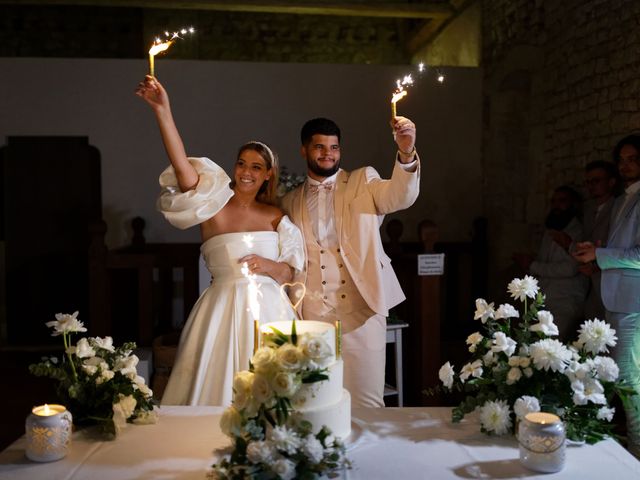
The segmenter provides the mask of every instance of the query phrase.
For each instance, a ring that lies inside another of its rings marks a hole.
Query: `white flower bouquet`
[[[249,478],[289,480],[295,478],[315,479],[323,476],[334,477],[340,469],[349,466],[343,443],[333,435],[325,425],[314,435],[312,424],[297,417],[292,406],[302,401],[307,392],[304,386],[328,379],[326,363],[332,356],[331,348],[321,336],[307,333],[297,336],[294,320],[291,335],[286,335],[272,327],[274,332],[254,354],[248,371],[240,371],[234,376],[232,405],[224,411],[220,424],[222,431],[233,440],[232,452],[212,467],[208,475],[209,479],[242,479]]]
[[[440,368],[439,377],[447,391],[456,390],[465,394],[465,398],[452,412],[452,420],[457,423],[467,414],[478,409],[482,432],[500,435],[513,432],[516,422],[529,412],[542,411],[557,414],[566,424],[567,438],[594,443],[612,434],[614,409],[609,404],[616,394],[624,401],[634,392],[618,379],[619,369],[614,360],[604,354],[617,343],[616,332],[604,321],[597,319],[585,321],[580,327],[577,340],[567,346],[553,337],[559,335],[552,313],[544,309],[544,295],[539,291],[537,279],[529,276],[509,282],[508,289],[511,297],[525,304],[522,317],[512,305],[504,304],[495,309],[493,303],[488,303],[483,299],[477,299],[474,319],[480,321],[484,331],[471,334],[466,340],[472,357],[457,373],[448,361]],[[435,394],[435,388],[426,392]]]
[[[71,314],[56,314],[56,320],[45,324],[54,329],[52,336],[62,335],[65,351],[62,358],[46,357],[39,363],[30,365],[29,369],[32,374],[51,378],[58,381],[56,390],[61,402],[70,410],[77,425],[85,425],[98,424],[104,433],[115,436],[128,420],[137,423],[153,423],[157,420],[152,393],[142,377],[137,374],[138,357],[132,353],[135,348],[135,343],[126,343],[119,347],[114,347],[112,337],[83,337],[75,345],[71,344],[71,334],[88,331],[77,318],[78,312]]]
[[[306,176],[289,172],[286,166],[282,166],[280,170],[279,179],[276,193],[278,197],[283,197],[287,193],[295,188],[306,180]]]

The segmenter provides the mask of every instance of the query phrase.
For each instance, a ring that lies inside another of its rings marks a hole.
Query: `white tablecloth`
[[[520,465],[517,445],[513,437],[496,438],[480,434],[478,425],[473,419],[457,424],[451,424],[449,408],[382,408],[378,409],[353,409],[353,431],[347,453],[355,466],[344,475],[350,480],[361,479],[497,479],[520,478],[534,479],[613,480],[640,479],[640,463],[612,439],[594,445],[568,446],[567,463],[563,471],[553,475],[536,474]],[[222,409],[215,407],[162,407],[159,424],[145,426],[129,425],[115,441],[101,441],[89,437],[85,431],[75,432],[70,454],[60,461],[41,464],[29,461],[24,455],[25,439],[21,438],[0,454],[0,479],[20,480],[201,479],[215,458],[214,450],[228,446],[230,441],[220,432],[218,424]]]

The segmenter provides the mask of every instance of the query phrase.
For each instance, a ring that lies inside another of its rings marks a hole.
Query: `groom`
[[[404,295],[382,246],[379,229],[385,214],[408,208],[413,204],[419,193],[419,161],[415,146],[416,126],[407,118],[395,117],[392,122],[393,134],[398,147],[391,179],[381,179],[373,167],[364,167],[351,172],[340,169],[340,128],[330,119],[318,118],[308,121],[301,130],[301,154],[307,164],[308,180],[283,198],[282,208],[302,231],[305,242],[307,266],[297,279],[305,284],[308,292],[301,306],[302,318],[329,322],[342,321],[345,386],[351,393],[353,406],[383,406],[386,335],[386,318],[389,309],[404,300]]]

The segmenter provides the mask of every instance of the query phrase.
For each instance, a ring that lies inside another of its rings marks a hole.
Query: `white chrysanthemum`
[[[56,320],[44,323],[46,326],[55,328],[51,336],[57,336],[63,334],[77,332],[86,332],[87,330],[82,323],[77,318],[79,312],[77,311],[70,315],[59,313],[55,315]]]
[[[506,383],[508,385],[512,385],[518,381],[522,376],[522,371],[519,369],[521,368],[513,367],[507,372]]]
[[[494,307],[494,303],[489,304],[483,299],[479,298],[475,300],[476,310],[474,316],[474,320],[480,319],[482,323],[486,323],[489,318],[492,318],[495,312]]]
[[[617,364],[613,358],[609,357],[598,356],[593,359],[593,366],[595,370],[598,379],[604,381],[612,382],[618,379],[619,375],[619,368]]]
[[[469,352],[474,353],[479,343],[484,339],[483,335],[478,332],[473,333],[467,337],[466,342],[469,346]]]
[[[451,389],[453,384],[454,378],[454,370],[450,362],[446,362],[439,370],[439,378],[446,388]]]
[[[519,313],[512,305],[508,304],[501,304],[495,313],[495,319],[512,318],[519,318]]]
[[[536,397],[530,396],[522,396],[515,401],[514,406],[514,411],[517,417],[520,419],[524,418],[525,415],[532,412],[540,412],[540,406],[539,401]]]
[[[602,407],[597,411],[596,418],[600,420],[605,420],[609,422],[611,422],[613,419],[615,412],[615,408]]]
[[[317,464],[323,459],[324,455],[324,448],[322,444],[314,435],[309,435],[303,439],[302,446],[302,450],[307,457],[312,461],[310,462]]]
[[[269,441],[253,441],[248,444],[246,452],[247,454],[247,458],[250,462],[255,464],[260,463],[268,463],[273,462],[277,454],[273,443]]]
[[[591,376],[592,376],[593,362],[589,360],[582,362],[571,360],[567,365],[567,367],[564,372],[571,382],[573,382],[577,380],[582,381]]]
[[[282,458],[273,463],[271,466],[274,473],[276,473],[281,480],[291,480],[295,478],[296,474],[296,468],[295,463],[290,460]]]
[[[510,293],[511,297],[520,301],[524,301],[526,297],[535,299],[539,290],[538,285],[538,280],[533,277],[527,275],[522,279],[513,279],[508,285],[508,292]]]
[[[462,368],[459,377],[462,382],[466,381],[469,376],[474,376],[472,377],[479,378],[482,374],[482,364],[481,360],[477,360],[466,364]]]
[[[269,347],[261,347],[256,351],[251,360],[255,372],[267,374],[277,368],[276,358],[274,349]]]
[[[275,426],[270,433],[269,438],[278,450],[290,454],[294,454],[300,446],[301,440],[297,433],[294,430],[284,426]]]
[[[604,395],[604,389],[601,383],[596,378],[587,378],[583,381],[577,380],[571,383],[571,386],[574,392],[573,397],[574,404],[579,405],[586,405],[589,401],[595,404],[606,405],[606,399]]]
[[[483,428],[488,432],[492,432],[498,435],[502,435],[509,432],[512,424],[510,417],[510,410],[506,401],[502,400],[498,400],[496,401],[487,401],[480,409],[480,421]]]
[[[509,357],[514,353],[517,345],[516,341],[507,336],[502,332],[494,332],[491,350],[495,353],[503,352]]]
[[[550,370],[558,372],[564,372],[568,364],[572,357],[570,350],[560,342],[554,339],[543,339],[530,345],[530,354],[534,365],[538,370]]]
[[[608,347],[614,347],[617,342],[616,331],[606,322],[596,318],[593,320],[587,320],[581,325],[577,342],[580,347],[591,353],[596,354],[604,352],[608,352]]]
[[[535,332],[540,332],[548,336],[557,336],[559,332],[558,328],[553,321],[555,319],[550,311],[542,310],[537,313],[538,323],[530,326],[528,330]]]

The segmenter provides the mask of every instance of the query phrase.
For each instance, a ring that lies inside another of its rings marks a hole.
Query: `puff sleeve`
[[[209,219],[220,211],[234,194],[233,190],[229,187],[230,179],[224,170],[208,158],[188,157],[189,162],[197,169],[199,177],[198,183],[194,189],[184,192],[180,190],[173,167],[169,166],[161,173],[159,180],[161,192],[157,202],[157,208],[171,224],[182,230],[199,224]]]
[[[287,263],[295,269],[297,273],[301,272],[305,265],[305,254],[302,234],[298,227],[292,223],[286,215],[282,217],[277,229],[279,236],[279,246],[280,254],[277,260],[279,262]]]

